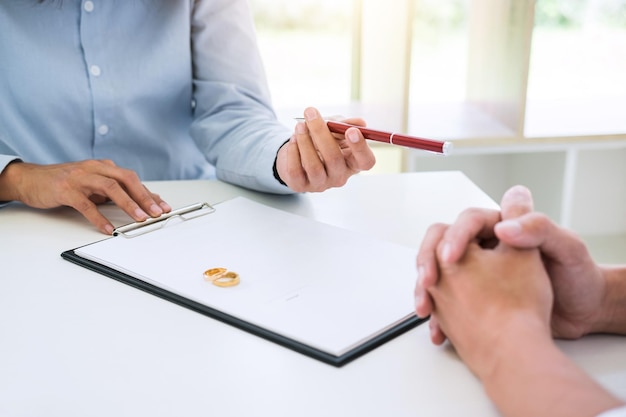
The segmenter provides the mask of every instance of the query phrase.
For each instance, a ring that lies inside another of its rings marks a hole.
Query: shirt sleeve
[[[0,174],[2,173],[7,166],[11,163],[15,161],[19,161],[20,159],[19,157],[10,155],[0,155]],[[1,208],[9,203],[8,201],[0,201],[0,208]]]
[[[272,108],[265,74],[258,48],[251,12],[245,0],[196,0],[192,11],[191,30],[195,116],[191,128],[191,135],[210,163],[214,165],[219,179],[259,191],[284,194],[293,192],[275,178],[273,170],[274,162],[279,148],[291,135],[291,131],[278,121]]]
[[[17,156],[9,155],[0,155],[0,173],[2,173],[6,167],[7,166],[12,162],[20,160],[21,159]]]
[[[626,405],[624,405],[624,406],[610,410],[609,410],[598,415],[597,417],[626,417]]]

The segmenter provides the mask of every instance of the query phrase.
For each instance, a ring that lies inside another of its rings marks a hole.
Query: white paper
[[[217,204],[214,213],[168,226],[157,231],[131,238],[119,236],[82,247],[75,251],[77,255],[102,264],[233,316],[334,355],[339,356],[412,316],[416,249],[380,240],[262,205],[241,197]],[[241,282],[236,286],[223,288],[206,281],[203,276],[205,269],[223,267],[240,274]]]

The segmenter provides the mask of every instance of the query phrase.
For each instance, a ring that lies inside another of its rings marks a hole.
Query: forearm
[[[609,333],[626,335],[626,265],[620,266],[602,266],[602,270],[606,281],[606,285],[603,306],[599,319],[593,327],[592,333]]]
[[[490,374],[482,377],[487,394],[505,416],[549,416],[553,417],[564,416],[572,417],[581,416],[593,416],[622,404],[622,402],[610,394],[581,370],[558,349],[550,337],[539,336],[542,328],[526,321],[517,326],[511,326],[502,337],[495,352],[497,358]]]

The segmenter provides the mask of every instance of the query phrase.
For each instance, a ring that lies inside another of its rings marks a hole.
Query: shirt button
[[[84,10],[87,12],[92,12],[94,9],[94,3],[91,1],[86,1],[84,4]]]
[[[97,130],[99,134],[103,136],[107,134],[109,132],[109,128],[107,125],[103,124],[104,125],[100,125]]]
[[[100,67],[96,65],[92,65],[91,67],[90,65],[90,72],[93,76],[97,77],[101,75],[101,71]]]

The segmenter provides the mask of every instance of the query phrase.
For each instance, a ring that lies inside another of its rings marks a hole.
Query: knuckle
[[[107,177],[102,179],[101,186],[102,190],[107,194],[105,195],[110,195],[114,193],[120,189],[120,187],[119,183],[115,180]]]
[[[139,182],[139,177],[135,171],[127,169],[121,169],[121,177],[126,184]]]
[[[287,185],[295,191],[300,191],[295,187],[301,187],[306,181],[306,177],[301,169],[293,167],[288,169],[286,178],[283,179]]]
[[[325,181],[327,176],[326,172],[324,168],[321,164],[317,165],[308,167],[305,169],[308,177],[311,182],[316,183],[324,182]]]
[[[331,186],[334,187],[341,187],[345,185],[347,183],[349,176],[336,176],[331,182]]]
[[[444,223],[438,222],[430,225],[427,230],[427,234],[432,234],[442,232],[447,229],[450,226]]]
[[[483,214],[483,209],[478,208],[474,207],[466,208],[463,212],[463,216],[470,218],[474,218],[481,217]]]
[[[377,161],[376,162],[376,158],[372,153],[371,158],[369,158],[363,169],[368,170],[374,167]]]
[[[332,167],[336,169],[338,167],[345,166],[346,164],[344,156],[338,151],[339,152],[328,152],[331,154],[327,155],[324,155],[324,162],[327,166]]]
[[[72,167],[73,170],[83,171],[90,171],[90,172],[98,170],[103,164],[103,162],[99,160],[95,160],[91,159],[92,160],[84,160],[77,164],[73,164]]]
[[[534,212],[529,218],[530,222],[528,223],[529,229],[543,236],[548,236],[555,226],[558,227],[554,223],[546,214],[538,212]]]
[[[79,200],[74,201],[72,205],[76,210],[83,214],[88,213],[95,209],[95,204],[92,202],[87,198],[83,196],[77,199]]]

